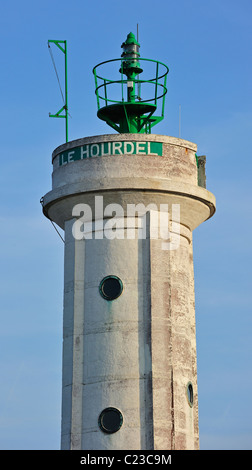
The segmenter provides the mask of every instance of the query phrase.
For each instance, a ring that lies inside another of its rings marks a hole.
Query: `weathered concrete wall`
[[[66,184],[68,185],[72,183],[83,182],[83,172],[85,172],[85,183],[93,179],[98,176],[111,179],[123,177],[125,180],[134,178],[134,180],[151,177],[157,184],[163,179],[173,181],[187,182],[197,186],[197,177],[195,153],[197,149],[196,145],[188,141],[167,136],[138,134],[118,134],[114,135],[104,135],[85,138],[70,142],[59,147],[53,152],[53,172],[52,185],[53,189],[57,188]],[[107,155],[103,157],[93,157],[59,166],[59,160],[62,152],[71,152],[72,149],[89,144],[95,144],[105,142],[122,142],[120,141],[139,142],[161,142],[163,145],[163,156],[137,154],[139,155],[127,154]]]
[[[63,364],[63,418],[62,447],[77,449],[130,449],[152,448],[152,416],[151,396],[148,392],[151,370],[150,331],[150,319],[148,315],[149,295],[149,273],[148,262],[143,271],[143,256],[148,260],[148,242],[143,239],[139,250],[139,240],[98,240],[75,241],[72,236],[72,220],[66,223],[66,251],[66,272],[75,276],[69,284],[68,273],[65,283],[64,325],[70,325],[70,328],[64,326],[64,348],[68,364],[66,372]],[[110,405],[122,411],[125,422],[118,433],[107,435],[100,431],[98,425],[98,417],[102,410]],[[114,274],[120,277],[123,282],[123,294],[116,300],[108,302],[99,295],[99,284],[107,274]],[[78,268],[73,260],[78,258]],[[147,416],[151,416],[146,426]],[[74,309],[72,303],[77,303]],[[69,397],[66,402],[64,396]],[[124,256],[127,248],[127,257]],[[71,319],[74,314],[75,320]]]
[[[44,213],[65,229],[65,264],[63,346],[62,449],[197,449],[199,444],[198,419],[197,373],[192,242],[192,230],[215,213],[215,200],[212,194],[197,185],[196,145],[182,140],[164,136],[142,135],[109,135],[83,139],[62,146],[53,153],[53,190],[44,197]],[[129,219],[121,218],[123,236],[115,239],[95,239],[99,224],[91,223],[95,213],[97,195],[104,197],[104,207],[111,203],[119,203],[126,212],[127,204],[155,204],[159,212],[160,204],[180,204],[180,223],[176,226],[169,222],[170,238],[176,242],[172,249],[164,249],[164,237],[152,238],[152,230],[157,222],[156,211],[148,210],[146,236],[143,240],[138,238],[137,227],[142,215],[138,213]],[[59,167],[60,153],[88,142],[131,140],[163,142],[163,155],[110,155],[71,162]],[[93,239],[75,240],[72,234],[72,227],[76,219],[72,215],[72,207],[79,202],[89,204],[92,209],[90,229]],[[112,434],[106,434],[100,430],[98,423],[99,415],[103,409],[111,406],[119,409],[123,416],[123,424],[119,431]],[[100,281],[107,275],[117,275],[123,282],[123,294],[113,301],[104,300],[99,292]],[[187,384],[192,383],[194,395],[193,405],[188,404]],[[132,239],[128,239],[124,224],[125,220],[130,220]]]

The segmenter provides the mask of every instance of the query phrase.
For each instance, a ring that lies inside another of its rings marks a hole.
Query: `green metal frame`
[[[55,114],[53,114],[49,113],[49,117],[58,118],[65,118],[66,122],[65,129],[66,138],[66,142],[68,142],[68,93],[67,72],[67,41],[65,40],[48,40],[48,47],[50,43],[53,43],[64,53],[65,57],[65,103],[63,107]],[[64,112],[65,110],[65,114],[61,114]]]
[[[131,74],[127,71],[127,78],[124,78],[123,74],[126,74],[125,69],[125,58],[119,58],[106,61],[100,63],[93,68],[93,72],[95,81],[95,92],[97,100],[98,117],[106,121],[108,125],[118,132],[135,133],[150,133],[152,127],[162,120],[164,116],[165,96],[167,92],[166,84],[169,68],[163,63],[155,60],[142,58],[137,58],[137,63],[140,68],[140,62],[143,61],[154,63],[156,67],[155,76],[148,80],[138,79],[139,75],[135,70]],[[120,61],[120,66],[121,80],[111,80],[103,77],[97,73],[97,69],[105,64]],[[141,99],[141,86],[144,84],[149,84],[155,87],[153,97],[149,99]],[[121,101],[115,100],[109,98],[109,88],[115,84],[121,84]],[[153,115],[157,108],[157,101],[162,98],[162,107],[160,116]],[[125,97],[124,88],[129,82],[133,83],[130,92],[128,88],[127,98]],[[123,123],[119,125],[115,118],[117,113],[121,113]],[[164,72],[159,75],[160,66],[164,67]],[[139,90],[138,97],[135,93],[136,84]],[[159,82],[163,79],[163,83]],[[145,108],[145,112],[141,113]]]

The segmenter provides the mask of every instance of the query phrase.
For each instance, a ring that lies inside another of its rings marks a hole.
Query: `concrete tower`
[[[100,64],[94,70],[99,117],[119,133],[83,138],[63,144],[53,151],[52,190],[43,197],[43,213],[65,231],[62,417],[62,449],[119,449],[130,450],[198,449],[199,443],[193,260],[192,231],[215,213],[215,198],[204,186],[204,169],[205,157],[196,157],[197,145],[181,139],[150,133],[152,127],[163,118],[168,68],[160,62],[139,58],[139,45],[131,32],[122,46],[123,52],[120,59]],[[104,64],[116,67],[119,79],[102,78],[99,71]],[[149,79],[140,79],[142,72],[151,65],[155,68]],[[119,86],[122,97],[109,96],[114,86]]]

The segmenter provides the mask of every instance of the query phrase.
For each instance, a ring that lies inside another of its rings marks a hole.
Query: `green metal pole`
[[[66,142],[68,142],[68,91],[67,74],[67,42],[66,40],[64,41],[65,45],[65,102],[66,120]]]
[[[68,93],[67,72],[67,41],[65,40],[48,40],[48,45],[53,42],[65,55],[65,101],[64,105],[59,112],[53,115],[49,113],[49,117],[54,117],[65,118],[66,120],[66,142],[68,142]],[[55,64],[54,65],[57,76],[58,78],[58,76]],[[65,109],[65,115],[61,115],[61,114]],[[60,45],[64,43],[64,47]],[[63,96],[63,100],[64,102],[64,98]]]

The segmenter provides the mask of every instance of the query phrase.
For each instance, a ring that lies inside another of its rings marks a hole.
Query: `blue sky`
[[[1,59],[1,102],[0,125],[1,132],[0,237],[0,312],[1,316],[0,341],[0,449],[58,449],[60,445],[62,315],[63,299],[63,244],[50,223],[41,213],[40,199],[51,187],[51,152],[64,141],[64,120],[48,118],[48,113],[58,111],[63,104],[47,46],[47,39],[66,39],[68,44],[69,111],[72,117],[69,121],[69,139],[108,133],[111,129],[97,119],[92,67],[101,61],[120,57],[122,44],[130,30],[136,34],[138,22],[142,57],[157,59],[167,64],[169,69],[165,119],[154,129],[155,133],[179,137],[179,108],[181,104],[181,137],[198,144],[198,155],[207,154],[207,188],[216,195],[217,213],[194,232],[194,250],[198,370],[200,441],[201,449],[252,449],[252,381],[251,364],[252,360],[251,209],[251,133],[252,127],[251,64],[252,8],[250,0],[211,0],[207,2],[178,0],[137,0],[133,3],[113,1],[47,1],[2,1],[0,19]],[[62,73],[62,55],[53,50],[60,74]]]

